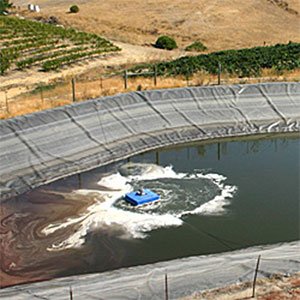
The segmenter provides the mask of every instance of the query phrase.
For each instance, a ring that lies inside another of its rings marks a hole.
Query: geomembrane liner
[[[69,287],[72,286],[74,298],[91,300],[96,299],[119,300],[154,299],[165,299],[165,287],[164,282],[165,274],[168,274],[169,299],[179,299],[185,296],[191,295],[195,292],[241,282],[252,281],[258,256],[261,255],[261,261],[259,267],[258,278],[268,277],[276,272],[287,275],[299,272],[300,258],[300,242],[294,242],[264,246],[258,246],[236,251],[218,254],[189,257],[140,266],[127,268],[96,274],[86,274],[56,279],[49,281],[21,285],[7,288],[0,291],[1,300],[11,299],[30,300],[35,298],[40,299],[50,299],[63,300],[69,298]]]
[[[0,195],[0,200],[6,199],[57,179],[85,171],[150,150],[173,144],[214,138],[240,136],[262,133],[279,132],[298,132],[300,119],[300,83],[271,83],[247,85],[217,86],[198,87],[135,92],[91,100],[2,121],[0,125]]]
[[[300,83],[273,83],[245,85],[198,87],[151,91],[136,92],[97,99],[6,120],[0,121],[0,201],[63,177],[88,170],[126,158],[145,151],[179,143],[218,138],[277,132],[300,132]],[[69,295],[69,287],[72,286],[76,299],[164,299],[164,275],[168,273],[170,299],[174,299],[190,295],[194,292],[234,283],[252,280],[258,254],[262,256],[258,277],[267,277],[277,272],[285,274],[299,272],[300,259],[299,240],[288,243],[266,246],[258,246],[247,249],[219,254],[190,257],[96,274],[82,275],[57,279],[50,281],[7,288],[0,291],[0,299],[66,299]],[[167,225],[179,226],[182,222],[180,217],[187,213],[198,212],[200,208],[205,212],[209,211],[206,203],[198,207],[188,207],[167,219]],[[67,248],[72,246],[72,240],[80,244],[85,236],[79,231],[56,247]],[[165,216],[155,216],[149,221],[149,228],[166,224]],[[44,229],[44,234],[60,229],[61,224],[56,224]],[[131,218],[134,223],[145,225],[145,220],[137,213],[135,219]],[[139,237],[145,233],[137,226],[130,233]],[[116,215],[120,223],[124,221],[124,214]],[[112,205],[108,207],[114,212],[117,208]],[[120,211],[132,216],[129,211]],[[196,178],[188,178],[192,182],[200,176]],[[86,223],[91,220],[85,217]],[[106,213],[103,217],[109,217]]]

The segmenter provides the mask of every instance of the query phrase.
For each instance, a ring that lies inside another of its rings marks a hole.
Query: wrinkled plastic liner
[[[0,128],[0,179],[1,201],[39,186],[73,174],[92,169],[145,151],[186,142],[216,138],[248,135],[262,133],[285,132],[299,132],[300,112],[300,83],[269,83],[265,84],[183,88],[163,90],[135,92],[97,99],[1,121]]]
[[[121,269],[97,274],[81,275],[56,279],[49,281],[7,288],[0,291],[1,300],[18,299],[22,300],[41,299],[54,299],[58,300],[69,299],[69,287],[72,286],[74,299],[104,299],[111,300],[161,299],[165,299],[165,274],[168,274],[168,281],[169,299],[176,299],[193,294],[195,292],[241,282],[252,281],[254,274],[258,256],[261,255],[258,274],[258,278],[268,277],[276,273],[287,275],[299,272],[300,258],[300,242],[293,242],[268,246],[255,247],[227,253],[203,256],[191,257],[135,267]]]

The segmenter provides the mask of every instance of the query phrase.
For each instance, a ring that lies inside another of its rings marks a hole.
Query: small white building
[[[34,5],[32,4],[28,4],[28,10],[30,11],[34,11]]]
[[[28,6],[27,6],[29,11],[34,12],[40,12],[41,10],[39,6],[40,5],[28,4]]]

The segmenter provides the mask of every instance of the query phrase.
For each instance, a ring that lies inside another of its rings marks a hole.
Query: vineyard
[[[105,39],[97,35],[79,31],[71,28],[65,28],[44,23],[11,17],[0,16],[0,74],[4,75],[7,71],[16,69],[21,70],[27,68],[36,67],[42,71],[57,70],[64,66],[69,65],[80,60],[83,60],[111,52],[119,51],[120,49]]]
[[[221,65],[222,73],[226,73],[230,75],[235,75],[242,78],[243,77],[260,76],[262,69],[272,69],[279,72],[282,71],[288,71],[300,68],[300,43],[293,43],[291,42],[287,44],[279,44],[272,46],[257,47],[246,49],[221,51],[208,54],[204,54],[196,56],[189,56],[180,58],[173,61],[158,63],[156,66],[157,74],[161,76],[172,76],[183,75],[187,77],[201,71],[210,74],[217,74]],[[154,69],[154,65],[150,64],[144,64],[135,67],[131,70],[134,72],[146,72]]]

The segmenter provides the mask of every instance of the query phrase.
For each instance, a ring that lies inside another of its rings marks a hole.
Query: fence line
[[[37,110],[46,109],[75,102],[103,96],[113,95],[117,93],[143,89],[146,83],[145,89],[152,89],[157,87],[157,71],[155,67],[154,72],[134,73],[126,71],[122,73],[118,73],[105,76],[101,76],[92,80],[82,80],[78,75],[62,83],[38,85],[32,92],[25,92],[19,95],[13,96],[17,92],[12,88],[0,90],[0,117],[3,118],[16,115],[29,113]],[[172,84],[166,84],[166,86],[161,86],[161,88],[168,87],[172,87]],[[141,81],[141,83],[135,87],[136,81]],[[12,90],[12,97],[8,96]],[[143,76],[148,76],[148,78],[141,77]]]
[[[256,262],[256,266],[254,270],[254,277],[252,282],[248,280],[242,281],[237,276],[235,284],[232,280],[222,285],[210,288],[198,289],[196,285],[194,292],[190,291],[190,295],[186,295],[183,299],[190,299],[193,295],[198,296],[204,295],[210,292],[216,295],[228,294],[228,289],[229,287],[233,296],[235,291],[236,293],[243,292],[243,299],[248,299],[255,298],[256,294],[264,296],[268,295],[272,295],[273,290],[266,290],[266,286],[268,285],[268,282],[264,283],[263,281],[260,282],[258,292],[256,289],[257,277],[258,277],[260,261],[261,261],[261,255],[258,255]],[[172,292],[172,285],[169,281],[168,272],[166,271],[162,279],[163,283],[163,287],[161,290],[161,299],[168,300],[170,299],[170,295]],[[275,272],[273,270],[272,274],[280,281],[280,277],[287,277],[285,273],[281,271]],[[71,300],[75,299],[72,286],[69,286],[69,299]],[[289,288],[292,288],[287,284],[282,290],[283,293],[290,293]],[[261,276],[262,279],[272,278],[263,273],[262,271]],[[202,274],[202,278],[199,278],[199,281],[203,281],[203,278],[205,278],[205,274]],[[288,276],[298,276],[294,273]],[[278,261],[278,259],[271,259],[275,261]],[[173,287],[174,290],[174,284]]]
[[[70,104],[77,101],[81,101],[99,97],[106,96],[129,91],[162,88],[170,88],[190,86],[215,85],[219,84],[254,83],[268,81],[274,81],[273,77],[257,78],[233,78],[222,76],[222,67],[219,63],[218,74],[214,75],[201,74],[197,74],[190,78],[187,76],[170,77],[158,76],[156,66],[152,71],[140,73],[125,71],[108,75],[101,75],[90,80],[81,79],[80,76],[75,76],[67,81],[44,85],[39,85],[32,91],[27,93],[25,88],[23,88],[24,92],[17,95],[16,91],[10,92],[12,90],[17,90],[17,88],[5,89],[0,90],[0,118],[6,118],[63,105]],[[281,81],[287,81],[285,77]]]

